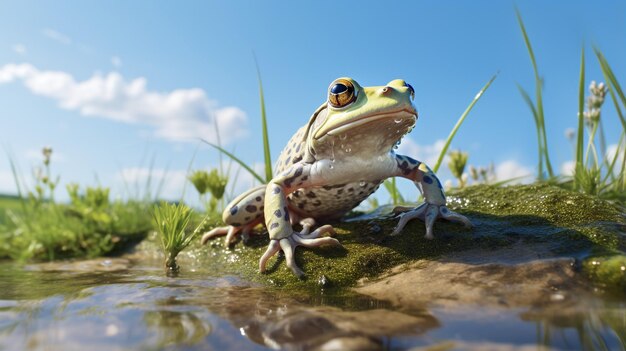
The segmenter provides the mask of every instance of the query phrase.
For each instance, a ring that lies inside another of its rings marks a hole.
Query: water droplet
[[[366,182],[364,181],[360,181],[359,184],[362,188],[363,187],[366,185]]]
[[[397,118],[393,120],[395,121],[394,122],[397,124],[402,122],[402,119],[401,118]]]
[[[347,153],[349,153],[353,150],[349,147],[345,149],[346,154]]]

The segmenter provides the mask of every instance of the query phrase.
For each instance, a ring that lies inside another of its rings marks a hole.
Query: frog
[[[442,184],[435,174],[426,164],[408,156],[397,154],[395,150],[403,137],[412,131],[418,118],[418,113],[414,103],[415,89],[403,79],[395,79],[382,86],[362,87],[354,78],[342,77],[333,81],[328,87],[326,101],[319,106],[306,123],[291,137],[275,164],[275,175],[269,182],[246,191],[231,201],[225,208],[222,218],[226,226],[218,227],[204,234],[201,239],[202,245],[216,237],[225,236],[225,245],[229,246],[241,236],[245,241],[259,224],[264,224],[270,239],[267,249],[259,260],[259,272],[265,273],[269,259],[282,250],[286,264],[296,276],[302,278],[306,275],[295,262],[294,254],[297,247],[342,246],[331,224],[324,224],[312,230],[319,223],[328,223],[339,219],[352,210],[376,191],[385,180],[392,177],[401,177],[411,180],[422,194],[424,201],[418,206],[404,209],[399,215],[399,221],[389,236],[399,235],[410,220],[417,219],[424,221],[426,229],[425,239],[434,239],[433,224],[439,218],[470,227],[474,224],[466,217],[449,209]],[[300,231],[293,229],[298,223],[302,227]]]

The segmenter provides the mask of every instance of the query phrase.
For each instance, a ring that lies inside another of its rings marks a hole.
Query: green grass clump
[[[199,225],[194,230],[190,232],[188,227],[193,214],[192,209],[182,203],[175,204],[163,202],[153,210],[153,216],[156,228],[160,236],[162,247],[166,255],[165,263],[166,271],[176,273],[179,269],[175,259],[181,251],[188,247],[191,242],[195,239],[202,229],[209,216],[205,216]]]
[[[114,253],[143,239],[151,227],[147,203],[142,201],[110,201],[108,187],[89,187],[82,189],[76,184],[69,184],[66,189],[70,198],[70,203],[59,203],[54,200],[54,194],[60,178],[51,175],[51,148],[43,148],[44,159],[41,167],[35,171],[34,190],[30,191],[22,187],[21,179],[11,158],[10,160],[19,196],[13,197],[4,197],[0,205],[0,258],[9,258],[22,261],[31,259],[46,260],[65,258],[95,257]]]

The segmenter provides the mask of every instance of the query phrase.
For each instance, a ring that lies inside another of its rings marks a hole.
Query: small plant
[[[165,268],[168,273],[178,273],[179,267],[176,262],[177,255],[189,245],[197,236],[202,230],[209,216],[205,216],[198,226],[190,233],[188,227],[193,213],[191,209],[182,203],[175,204],[163,202],[160,205],[155,207],[153,211],[153,216],[156,228],[160,236],[163,249],[166,256],[165,263]]]
[[[468,177],[466,173],[464,173],[468,158],[469,154],[460,150],[456,150],[449,153],[449,159],[448,166],[450,170],[454,177],[458,180],[460,189],[467,185]]]
[[[207,213],[214,213],[218,208],[218,203],[221,210],[223,207],[223,199],[228,181],[227,177],[221,175],[217,169],[214,169],[209,172],[202,170],[197,170],[191,173],[188,178],[198,192],[200,200],[205,206]],[[206,197],[207,193],[211,193],[211,197],[208,201]]]

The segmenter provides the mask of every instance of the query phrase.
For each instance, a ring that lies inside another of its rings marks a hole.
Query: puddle
[[[423,308],[394,307],[393,303],[353,293],[334,294],[321,292],[314,295],[259,288],[231,276],[222,277],[211,271],[184,272],[177,278],[166,277],[158,260],[132,264],[130,260],[104,259],[75,263],[47,264],[19,267],[11,263],[0,264],[0,350],[70,350],[241,349],[252,350],[275,349],[346,349],[371,350],[386,349],[399,350],[416,348],[513,350],[546,345],[546,349],[623,349],[626,333],[626,301],[597,295],[574,297],[537,306],[514,307],[484,306],[475,303],[437,304],[425,303]]]

